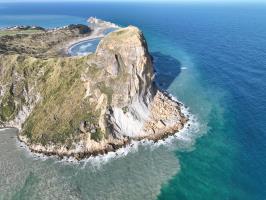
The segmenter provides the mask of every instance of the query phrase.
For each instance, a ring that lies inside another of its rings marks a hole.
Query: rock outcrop
[[[0,80],[1,84],[0,93],[0,119],[2,126],[11,126],[18,127],[21,131],[19,135],[20,140],[26,143],[32,151],[44,153],[48,155],[73,156],[79,159],[92,155],[101,154],[118,149],[134,140],[150,139],[156,141],[164,138],[181,130],[188,120],[181,110],[181,104],[175,101],[167,94],[159,90],[154,83],[154,75],[152,62],[144,36],[138,28],[131,26],[125,28],[121,28],[109,34],[101,40],[95,53],[84,57],[71,57],[37,58],[30,55],[8,55],[8,51],[4,55],[0,55]]]
[[[91,27],[95,28],[96,26],[96,28],[101,27],[116,28],[120,28],[119,26],[113,23],[99,19],[95,17],[89,17],[87,21]]]

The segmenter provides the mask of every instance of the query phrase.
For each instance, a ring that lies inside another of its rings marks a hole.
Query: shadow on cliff
[[[176,59],[171,56],[163,54],[164,53],[158,52],[152,52],[151,54],[153,59],[153,63],[155,70],[156,74],[155,79],[156,84],[160,87],[159,88],[165,89],[165,90],[169,88],[169,87],[178,75],[180,74],[181,70],[181,63]]]

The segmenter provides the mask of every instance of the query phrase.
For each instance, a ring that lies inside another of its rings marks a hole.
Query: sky
[[[163,3],[167,2],[178,3],[185,3],[183,2],[190,3],[199,3],[203,2],[216,3],[237,3],[235,2],[242,3],[262,3],[266,3],[266,0],[75,0],[77,1],[73,0],[0,0],[0,3],[4,3],[9,2],[7,3],[25,2],[78,2],[76,1],[85,2],[125,2],[159,2]]]

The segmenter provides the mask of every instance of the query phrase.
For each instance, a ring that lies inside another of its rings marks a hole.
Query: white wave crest
[[[146,139],[141,141],[135,141],[123,148],[118,149],[116,152],[110,152],[104,155],[93,156],[83,160],[83,168],[88,165],[94,168],[101,168],[102,166],[110,161],[118,159],[126,156],[130,153],[136,153],[140,146],[148,147],[148,149],[152,151],[161,146],[164,146],[174,150],[191,150],[196,140],[200,135],[200,125],[196,117],[189,112],[189,108],[182,106],[181,109],[183,113],[187,116],[189,120],[182,130],[178,132],[174,135],[167,137],[166,139],[155,142]],[[173,96],[172,99],[176,100]]]

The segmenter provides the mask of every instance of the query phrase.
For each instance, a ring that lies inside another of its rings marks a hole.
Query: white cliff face
[[[133,103],[129,108],[127,112],[125,112],[120,108],[114,107],[113,110],[113,114],[111,119],[115,129],[117,130],[117,135],[122,136],[135,137],[139,137],[145,135],[144,128],[145,121],[147,121],[149,117],[151,111],[147,108],[149,107],[142,102],[135,101],[137,102],[131,102]]]
[[[0,79],[1,77],[0,84],[2,85],[0,88],[0,111],[1,115],[0,120],[0,127],[14,127],[21,130],[23,124],[26,120],[30,114],[32,110],[41,97],[36,91],[34,86],[29,86],[26,82],[24,75],[20,74],[15,68],[9,71],[6,63],[5,64],[0,71]],[[18,57],[14,55],[14,58],[7,57],[6,62],[15,65],[14,63]],[[0,63],[4,63],[1,60],[4,57],[0,57]]]

